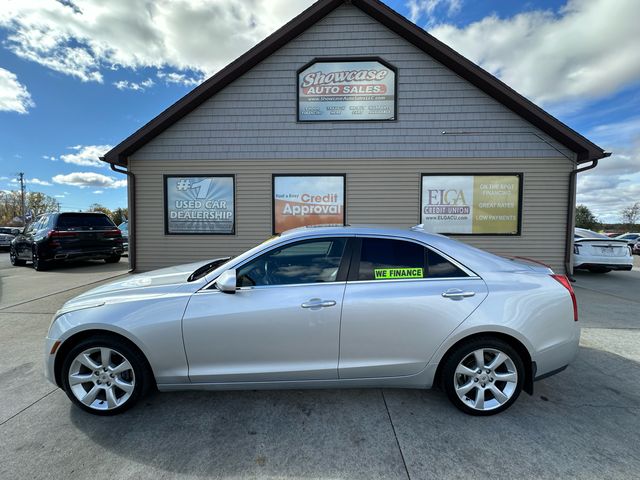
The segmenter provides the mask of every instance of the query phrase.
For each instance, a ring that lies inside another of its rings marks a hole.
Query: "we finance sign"
[[[317,61],[298,72],[298,121],[394,120],[396,113],[396,72],[392,67],[377,60],[368,60],[364,61]]]

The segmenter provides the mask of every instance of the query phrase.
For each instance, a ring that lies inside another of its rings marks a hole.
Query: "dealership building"
[[[104,155],[113,170],[128,174],[130,259],[133,269],[140,271],[197,260],[238,254],[274,234],[295,226],[319,224],[377,224],[406,227],[421,223],[427,231],[442,233],[495,253],[539,259],[560,272],[571,270],[576,174],[593,167],[608,153],[377,0],[321,0],[181,99]]]

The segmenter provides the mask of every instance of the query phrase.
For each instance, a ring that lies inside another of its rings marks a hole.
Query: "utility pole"
[[[21,217],[23,221],[23,224],[26,225],[25,212],[25,192],[24,175],[23,171],[18,174],[19,176],[20,187],[21,193]]]

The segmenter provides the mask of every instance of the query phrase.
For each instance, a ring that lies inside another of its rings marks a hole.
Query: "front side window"
[[[237,286],[242,287],[286,285],[335,282],[347,242],[347,238],[324,238],[320,239],[302,241],[276,248],[247,263],[238,269],[237,276]]]
[[[438,278],[467,277],[468,275],[455,265],[437,253],[416,243],[402,240],[370,238],[363,238],[362,243],[357,280],[388,280]]]

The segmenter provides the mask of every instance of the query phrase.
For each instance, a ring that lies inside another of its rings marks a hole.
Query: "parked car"
[[[609,238],[605,235],[585,229],[576,228],[574,236],[574,269],[586,269],[594,273],[606,273],[612,270],[631,270],[633,266],[633,261],[631,249],[626,240]]]
[[[632,253],[636,255],[640,255],[640,242],[636,242],[633,246],[632,249]]]
[[[0,227],[0,249],[10,250],[10,244],[14,237],[20,233],[20,229],[13,227]]]
[[[387,387],[426,388],[440,385],[457,408],[472,415],[490,415],[504,410],[515,402],[522,390],[533,393],[533,382],[563,370],[576,354],[580,333],[575,295],[567,278],[538,263],[502,258],[440,235],[426,233],[422,228],[324,227],[294,229],[275,237],[236,257],[177,266],[131,277],[89,291],[67,302],[54,316],[45,342],[46,378],[65,391],[72,402],[90,413],[105,415],[120,413],[135,404],[152,385],[162,391],[200,389],[218,390],[329,387]]]
[[[628,244],[633,246],[637,243],[640,238],[640,233],[626,233],[615,237],[616,239],[623,240],[627,241]]]
[[[128,221],[125,220],[125,221],[118,225],[118,229],[121,231],[123,243],[123,247],[124,253],[128,253]]]
[[[121,232],[104,213],[53,213],[41,215],[20,234],[11,241],[10,260],[13,266],[22,266],[28,261],[32,262],[34,269],[39,271],[48,269],[54,262],[78,260],[95,260],[102,259],[109,263],[117,263],[120,259],[123,252]]]

